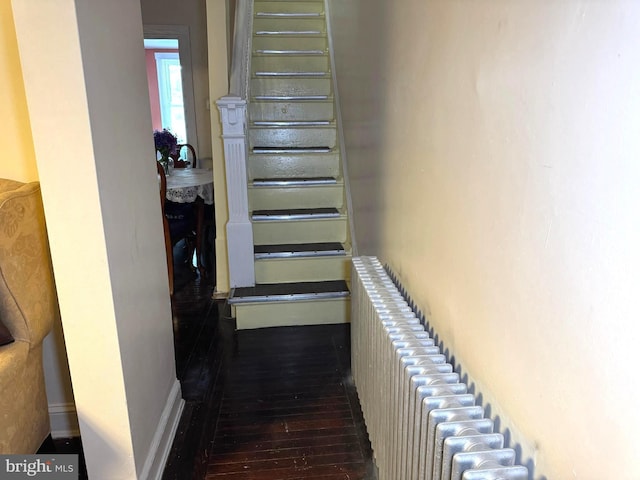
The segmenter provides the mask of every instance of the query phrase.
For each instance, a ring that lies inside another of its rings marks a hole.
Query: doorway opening
[[[178,143],[189,143],[198,152],[198,144],[195,115],[195,108],[189,35],[188,27],[181,25],[144,25],[144,33],[145,55],[153,126],[154,130],[168,129],[178,137]]]
[[[180,60],[177,39],[144,39],[145,56],[153,129],[157,130],[168,129],[176,135],[179,143],[188,143],[188,138],[186,128],[183,91]]]

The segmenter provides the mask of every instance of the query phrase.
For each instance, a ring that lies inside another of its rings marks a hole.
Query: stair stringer
[[[334,113],[337,126],[338,144],[340,153],[343,181],[344,183],[345,203],[347,211],[349,226],[351,247],[353,256],[358,256],[357,240],[355,234],[355,230],[353,216],[353,210],[351,193],[348,170],[347,155],[346,151],[340,101],[339,91],[336,72],[331,21],[331,17],[329,14],[329,0],[323,0],[324,6],[328,47],[334,99]]]

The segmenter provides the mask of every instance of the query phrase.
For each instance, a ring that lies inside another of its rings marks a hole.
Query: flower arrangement
[[[169,155],[176,153],[177,145],[177,137],[166,128],[162,130],[154,130],[154,136],[155,148],[161,155],[163,160],[168,160]]]

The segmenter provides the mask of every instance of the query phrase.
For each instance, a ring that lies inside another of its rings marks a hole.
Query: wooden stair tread
[[[271,56],[277,55],[282,56],[297,56],[320,55],[326,55],[326,52],[323,50],[309,50],[277,49],[257,49],[253,52],[258,55]]]
[[[247,287],[235,288],[229,300],[229,304],[279,301],[313,300],[327,298],[338,298],[347,297],[349,294],[348,286],[344,280],[332,280],[334,281],[310,282],[280,283],[274,284],[259,284],[254,287]]]
[[[261,18],[320,18],[324,17],[324,14],[319,12],[268,12],[260,11],[256,12],[255,16]]]
[[[304,178],[257,178],[253,180],[253,186],[303,186],[316,185],[337,184],[337,179],[334,177],[306,177]]]
[[[318,77],[326,77],[330,74],[325,71],[257,71],[254,73],[254,77]]]
[[[256,95],[254,98],[255,101],[267,101],[271,102],[286,101],[330,101],[330,95]]]
[[[255,36],[269,35],[298,36],[312,36],[310,35],[324,36],[326,33],[319,30],[259,30],[254,33]]]
[[[340,216],[340,212],[335,208],[331,207],[332,208],[307,208],[297,209],[275,210],[254,210],[252,213],[252,220],[258,220],[302,219],[325,218],[335,218]]]
[[[332,120],[305,120],[301,121],[297,120],[257,120],[251,122],[252,126],[260,127],[264,126],[269,127],[303,127],[324,126],[328,126],[332,124]]]
[[[252,148],[252,153],[257,154],[287,154],[310,153],[329,153],[334,152],[332,148],[326,146],[304,147],[289,147],[285,148],[279,147],[264,147],[256,146]]]
[[[251,131],[262,130],[279,130],[283,128],[294,128],[301,131],[310,130],[320,130],[335,129],[336,125],[334,120],[314,120],[312,121],[261,121],[251,122],[249,126]]]
[[[327,242],[325,243],[280,244],[274,245],[254,245],[254,254],[256,259],[273,258],[310,257],[311,256],[344,256],[346,252],[343,245],[338,242]]]

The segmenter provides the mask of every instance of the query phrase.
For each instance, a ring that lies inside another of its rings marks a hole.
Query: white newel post
[[[221,98],[216,102],[219,108],[222,126],[226,172],[229,219],[227,225],[227,243],[229,262],[230,287],[246,287],[255,285],[255,277],[252,224],[249,218],[246,167],[247,145],[245,124],[246,120],[246,100],[236,96],[229,95]]]

